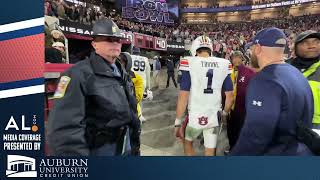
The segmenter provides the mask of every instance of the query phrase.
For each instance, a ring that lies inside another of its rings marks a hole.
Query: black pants
[[[234,147],[239,137],[240,133],[241,130],[244,122],[245,117],[245,113],[244,112],[242,113],[231,111],[231,116],[228,122],[227,131],[229,140],[230,148],[231,151],[233,147]]]
[[[141,128],[140,121],[138,119],[134,119],[132,122],[132,124],[130,130],[130,135],[131,151],[131,155],[136,156],[140,156],[140,150],[141,140],[140,142]]]
[[[169,87],[169,82],[171,77],[172,79],[172,80],[176,88],[177,88],[177,84],[174,77],[174,73],[168,73],[167,80],[167,86],[165,87]]]

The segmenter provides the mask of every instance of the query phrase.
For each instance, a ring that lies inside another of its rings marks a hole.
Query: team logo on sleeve
[[[60,80],[54,95],[54,98],[60,98],[64,97],[67,87],[71,79],[70,77],[66,76],[62,76],[60,79]]]
[[[241,78],[239,78],[239,82],[244,83],[245,81],[245,76],[241,76]]]
[[[208,117],[205,117],[203,116],[199,118],[198,117],[198,121],[200,125],[204,126],[208,124]]]
[[[255,106],[257,106],[261,107],[262,106],[262,102],[260,101],[253,100],[252,104]]]

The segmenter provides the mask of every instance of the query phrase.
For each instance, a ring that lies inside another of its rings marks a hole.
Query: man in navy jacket
[[[297,69],[283,61],[283,55],[286,44],[286,37],[282,30],[275,28],[267,28],[257,33],[251,44],[252,55],[251,59],[253,67],[259,68],[260,72],[250,81],[247,93],[246,102],[246,116],[243,127],[241,131],[240,136],[230,155],[313,155],[306,145],[300,142],[296,138],[297,121],[302,120],[308,127],[312,127],[313,105],[312,93],[308,82]]]

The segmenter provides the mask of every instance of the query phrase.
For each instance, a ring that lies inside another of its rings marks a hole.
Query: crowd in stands
[[[311,15],[296,17],[288,16],[284,8],[284,15],[280,15],[278,19],[266,19],[254,21],[225,23],[227,22],[219,22],[215,20],[206,24],[187,24],[183,23],[170,26],[158,24],[147,24],[128,20],[121,17],[120,13],[113,9],[98,9],[93,6],[85,7],[81,5],[69,4],[66,3],[62,0],[46,0],[45,9],[46,15],[56,16],[61,19],[66,19],[71,21],[75,21],[80,23],[91,24],[97,19],[106,17],[111,18],[116,22],[120,29],[164,38],[175,41],[189,43],[198,36],[206,33],[215,43],[215,47],[217,51],[221,51],[225,54],[229,54],[233,50],[241,50],[246,42],[250,40],[255,33],[261,29],[268,27],[277,27],[285,30],[289,38],[288,40],[291,41],[294,39],[296,34],[309,29],[320,31],[320,15]],[[267,3],[272,2],[267,0],[263,0],[258,3]]]
[[[167,30],[168,26],[163,25],[159,24],[146,24],[137,22],[133,22],[122,18],[120,14],[116,12],[116,10],[111,8],[109,9],[105,9],[97,8],[93,5],[87,3],[86,6],[79,4],[66,3],[65,1],[61,0],[46,0],[45,5],[45,15],[54,16],[58,18],[81,23],[88,25],[92,25],[97,19],[105,18],[105,17],[113,19],[122,30],[137,32],[141,33],[164,38],[166,33],[171,33]]]
[[[172,34],[174,34],[170,38],[178,40],[192,40],[198,36],[206,32],[209,37],[215,41],[216,46],[217,50],[221,49],[225,54],[229,54],[233,50],[240,50],[244,48],[244,44],[249,41],[253,37],[255,33],[261,29],[268,27],[277,27],[283,29],[289,38],[288,39],[290,45],[296,35],[302,32],[310,29],[320,31],[320,22],[319,15],[307,15],[309,16],[293,17],[278,19],[268,19],[242,23],[244,22],[234,23],[224,23],[220,22],[212,24],[204,25],[182,25],[175,29]]]
[[[266,19],[257,21],[229,23],[221,22],[216,22],[204,25],[205,24],[181,24],[174,27],[170,27],[162,25],[155,25],[133,22],[123,19],[119,15],[114,18],[121,29],[157,36],[163,37],[169,40],[188,43],[195,39],[196,37],[205,33],[214,41],[216,51],[219,51],[226,55],[230,54],[231,50],[243,50],[244,44],[250,40],[258,30],[268,27],[276,27],[284,29],[289,38],[289,42],[292,42],[296,35],[303,31],[310,29],[320,31],[320,22],[319,15],[309,15],[297,17],[291,17],[275,19]]]
[[[243,0],[237,4],[233,4],[228,6],[223,6],[219,3],[216,1],[210,1],[208,4],[207,2],[203,3],[199,2],[195,4],[192,5],[188,4],[184,4],[183,3],[182,8],[223,8],[232,6],[235,7],[244,6],[248,6],[262,4],[272,3],[284,1],[282,0],[264,0],[254,1],[254,2],[251,0]]]
[[[233,34],[239,37],[239,35],[246,37],[245,39],[251,38],[250,32],[258,31],[260,29],[273,26],[283,29],[288,30],[291,32],[301,32],[308,29],[320,30],[320,22],[319,15],[307,15],[309,16],[292,17],[277,19],[267,19],[255,21],[245,22],[235,22],[231,23],[221,22],[212,23],[204,25],[205,24],[182,24],[172,30],[172,34],[169,35],[168,38],[177,39],[181,38],[183,39],[187,39],[189,38],[193,40],[195,37],[205,32],[210,36],[215,36],[215,39],[220,37],[221,39],[229,34]]]
[[[221,46],[227,54],[230,50],[240,50],[245,43],[250,40],[255,33],[261,29],[268,27],[276,27],[284,29],[291,41],[295,38],[295,35],[303,31],[310,29],[320,31],[320,22],[319,15],[312,15],[296,17],[292,17],[277,19],[266,19],[257,21],[245,22],[235,22],[231,23],[221,22],[216,22],[208,24],[181,24],[175,27],[171,27],[160,25],[144,24],[130,21],[123,19],[119,15],[114,18],[117,23],[121,29],[124,29],[128,31],[132,31],[166,38],[170,40],[181,42],[193,41],[196,37],[205,33],[218,45],[217,48]]]
[[[85,23],[83,24],[91,25],[98,19],[104,18],[109,15],[113,12],[111,9],[102,9],[101,7],[95,6],[91,4],[86,3],[86,7],[82,4],[77,4],[66,2],[63,0],[46,0],[44,10],[46,15],[50,16],[54,16],[60,19],[63,19],[75,22]]]

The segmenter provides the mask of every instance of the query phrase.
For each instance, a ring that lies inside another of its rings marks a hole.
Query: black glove
[[[311,151],[317,155],[320,155],[320,136],[310,128],[305,125],[302,121],[298,121],[297,124],[297,139],[301,142],[305,144]]]

